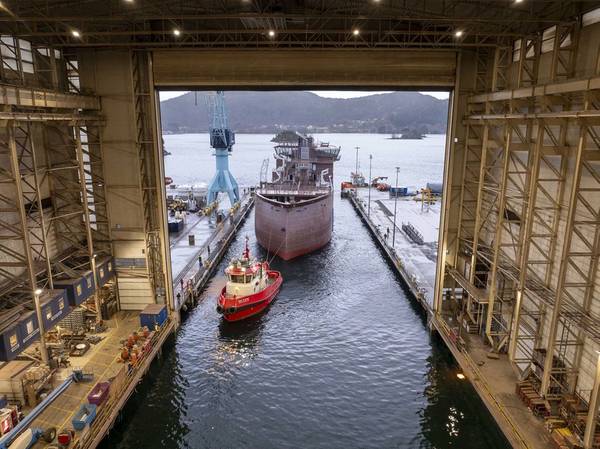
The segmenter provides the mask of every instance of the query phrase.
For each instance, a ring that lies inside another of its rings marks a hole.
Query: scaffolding
[[[446,284],[451,297],[461,298],[461,325],[469,332],[482,334],[491,352],[506,353],[521,377],[529,379],[539,395],[554,404],[575,399],[586,408],[597,403],[597,389],[592,389],[597,361],[596,352],[600,347],[600,310],[593,298],[597,291],[600,250],[600,107],[598,87],[594,82],[598,74],[597,63],[592,76],[574,85],[582,29],[580,21],[551,27],[538,35],[524,35],[511,44],[473,54],[474,80],[466,99],[460,185],[459,190],[455,256],[447,261]],[[595,409],[590,408],[587,420],[570,423],[587,448],[591,448],[597,418]]]
[[[96,257],[117,253],[120,273],[150,285],[147,295],[159,303],[169,296],[169,269],[165,244],[159,133],[152,50],[171,49],[259,50],[271,56],[290,49],[294,57],[279,64],[279,68],[297,58],[297,51],[375,53],[387,50],[395,59],[375,81],[387,80],[385,71],[424,72],[427,87],[454,86],[447,152],[435,313],[449,327],[454,325],[479,339],[494,356],[505,356],[539,396],[557,409],[588,408],[588,416],[567,421],[587,449],[594,448],[600,380],[596,373],[600,343],[600,307],[597,299],[600,250],[600,58],[598,14],[586,17],[586,2],[553,0],[508,5],[505,0],[473,1],[386,2],[385,8],[375,2],[318,1],[246,2],[235,7],[213,0],[188,4],[174,17],[172,12],[185,3],[148,0],[135,15],[124,14],[124,5],[107,8],[97,1],[94,5],[47,0],[43,9],[34,2],[16,2],[11,15],[0,17],[5,29],[0,40],[0,117],[6,124],[0,132],[0,300],[4,308],[31,304],[34,288],[51,288],[56,277],[80,268],[93,270]],[[128,148],[130,180],[105,172],[106,159],[115,158],[121,144]],[[404,56],[417,53],[442,55],[434,72],[420,58],[402,66]],[[135,205],[140,215],[124,230],[109,211],[125,214]],[[94,67],[103,63],[103,75],[126,81],[127,87],[102,85]],[[234,57],[211,72],[210,83],[239,66]],[[118,106],[106,106],[114,95],[130,106],[131,114],[119,115]],[[123,132],[117,144],[104,134],[108,126]],[[275,82],[294,87],[302,83],[300,75],[287,85],[277,68]],[[116,117],[130,119],[131,129],[114,128]],[[78,35],[65,36],[65,24],[80,26]],[[106,96],[103,106],[94,92],[103,88]],[[167,79],[185,85],[178,72]],[[113,60],[127,67],[119,71],[110,67]],[[250,76],[268,78],[268,74],[249,70]],[[174,20],[179,26],[176,38],[173,33]]]

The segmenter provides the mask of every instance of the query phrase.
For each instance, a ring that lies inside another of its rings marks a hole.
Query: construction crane
[[[269,158],[265,158],[262,163],[261,167],[260,176],[260,185],[262,186],[268,182],[268,174]]]
[[[232,207],[240,200],[238,184],[229,169],[228,159],[235,141],[235,134],[228,126],[228,122],[223,91],[216,91],[216,93],[207,94],[206,99],[209,116],[209,124],[210,146],[215,149],[216,165],[216,172],[208,188],[207,204],[212,205],[217,199],[219,192],[227,193]]]
[[[380,179],[381,180],[386,180],[389,178],[386,176],[381,176],[374,178],[371,182],[371,186],[374,187],[378,187]]]

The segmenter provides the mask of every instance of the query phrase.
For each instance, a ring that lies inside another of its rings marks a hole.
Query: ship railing
[[[329,146],[331,147],[317,147],[316,150],[317,154],[321,153],[328,157],[332,157],[336,159],[337,160],[339,159],[339,155],[341,148],[339,147],[335,147]]]
[[[328,147],[319,146],[314,149],[317,155],[330,158],[334,158],[335,160],[339,160],[339,155],[341,147],[328,146]],[[275,152],[278,156],[293,157],[293,152],[298,150],[300,148],[296,145],[291,146],[283,145],[274,146]]]
[[[293,153],[294,150],[298,148],[296,144],[296,146],[279,146],[279,145],[274,148],[275,149],[275,153],[279,156],[284,156],[291,157]]]
[[[275,185],[268,183],[262,183],[260,187],[259,193],[269,195],[288,195],[292,194],[297,195],[303,195],[326,194],[331,191],[331,187],[327,186],[303,186],[299,187],[296,185]]]

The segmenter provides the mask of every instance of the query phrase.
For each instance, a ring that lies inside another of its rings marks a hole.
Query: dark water
[[[331,448],[471,448],[504,449],[509,446],[470,384],[456,378],[457,368],[444,345],[428,333],[423,317],[383,258],[347,202],[336,199],[335,233],[331,245],[319,252],[288,263],[275,259],[272,265],[282,271],[285,281],[278,299],[264,315],[253,320],[236,324],[224,324],[215,311],[214,296],[224,281],[219,274],[206,291],[206,300],[191,313],[124,411],[122,420],[103,444],[103,448]],[[244,234],[251,238],[253,252],[263,255],[254,242],[253,215],[228,253],[228,258],[241,252]]]

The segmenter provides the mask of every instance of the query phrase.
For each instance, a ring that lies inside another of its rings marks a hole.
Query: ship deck
[[[312,197],[324,195],[328,194],[332,191],[326,188],[318,189],[303,188],[299,189],[290,189],[282,188],[284,189],[270,188],[260,188],[262,189],[257,189],[256,193],[265,196],[277,196],[281,195],[288,196],[308,196]]]

